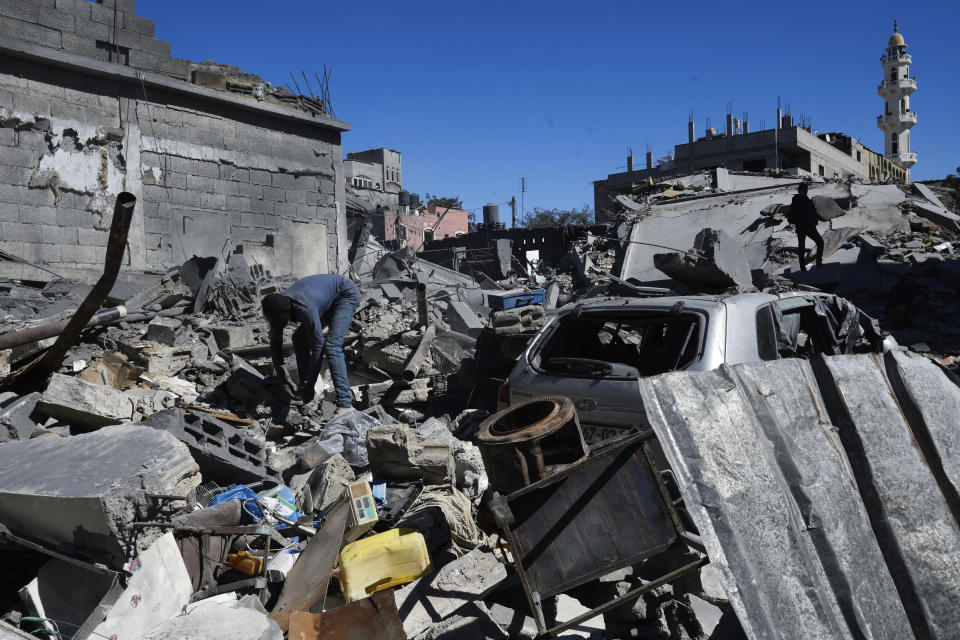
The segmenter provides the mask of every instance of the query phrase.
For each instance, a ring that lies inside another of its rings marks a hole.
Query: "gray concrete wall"
[[[97,48],[67,52],[68,37],[105,9],[113,16],[114,8],[81,0],[0,0],[0,250],[32,262],[43,261],[64,275],[84,275],[102,265],[115,196],[124,189],[139,197],[124,263],[131,267],[157,267],[181,263],[194,254],[224,256],[242,246],[242,252],[276,273],[305,274],[337,270],[346,259],[338,229],[344,225],[341,133],[346,123],[313,121],[303,113],[188,84],[164,62],[144,71],[146,82],[126,68],[139,59],[130,48],[130,64],[105,63]],[[149,41],[153,25],[133,15],[133,0],[112,0],[124,30],[140,29],[138,47]],[[59,30],[41,24],[58,20]],[[11,20],[24,32],[13,35]],[[0,277],[4,271],[11,263],[0,262]],[[21,36],[16,42],[3,35]],[[96,42],[99,33],[85,39]]]

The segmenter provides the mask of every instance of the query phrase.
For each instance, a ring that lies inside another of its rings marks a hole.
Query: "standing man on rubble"
[[[794,225],[798,238],[799,269],[806,272],[805,245],[806,238],[810,237],[817,247],[816,260],[816,265],[821,267],[824,248],[824,242],[817,229],[818,216],[812,200],[807,196],[809,186],[805,183],[801,183],[798,188],[798,194],[793,197],[787,217],[788,222]]]
[[[312,401],[315,394],[314,388],[320,373],[322,358],[326,355],[336,394],[337,416],[352,411],[350,388],[343,349],[343,342],[360,301],[359,291],[351,280],[338,274],[321,274],[302,278],[281,293],[270,293],[262,299],[262,310],[270,326],[270,349],[277,377],[286,385],[288,381],[283,365],[283,329],[289,321],[300,323],[292,337],[300,382],[298,393],[305,403]],[[325,339],[323,333],[323,326],[329,327]]]

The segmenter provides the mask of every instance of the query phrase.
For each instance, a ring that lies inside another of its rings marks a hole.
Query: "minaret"
[[[879,128],[883,130],[885,138],[885,156],[896,164],[908,171],[917,161],[916,154],[911,152],[910,129],[917,123],[917,113],[910,109],[910,96],[917,88],[917,80],[908,74],[912,60],[911,55],[906,52],[907,48],[903,36],[899,33],[895,20],[894,31],[888,42],[885,54],[881,58],[884,75],[883,81],[878,87],[878,93],[884,100],[884,112],[877,120]]]

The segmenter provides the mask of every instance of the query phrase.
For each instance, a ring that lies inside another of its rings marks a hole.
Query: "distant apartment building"
[[[345,177],[351,185],[357,188],[367,189],[396,194],[402,190],[402,173],[401,152],[390,149],[377,148],[368,150],[348,153],[344,163]]]
[[[373,235],[388,245],[407,246],[411,247],[416,251],[421,251],[426,242],[465,235],[469,232],[469,212],[462,210],[429,205],[417,211],[406,214],[385,210],[382,217],[375,217],[372,231]]]

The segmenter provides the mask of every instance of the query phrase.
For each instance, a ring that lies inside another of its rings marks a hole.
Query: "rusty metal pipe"
[[[427,288],[425,283],[417,283],[416,287],[416,291],[419,325],[426,328],[429,323],[428,311],[426,294],[427,292]]]
[[[420,343],[412,354],[405,366],[403,371],[402,376],[405,381],[410,382],[416,378],[429,351],[429,347],[436,335],[437,328],[435,324],[430,324],[423,332]]]
[[[0,350],[7,349],[52,337],[59,335],[67,327],[69,320],[53,321],[0,335]],[[86,325],[87,328],[107,324],[127,316],[127,310],[123,305],[105,309],[96,312]]]
[[[60,366],[67,352],[76,342],[92,317],[100,307],[115,284],[124,256],[129,228],[137,198],[129,192],[121,192],[116,199],[104,262],[104,271],[57,339],[53,346],[39,359],[18,372],[18,382],[25,384],[45,376]]]

